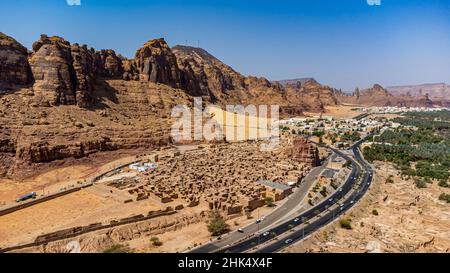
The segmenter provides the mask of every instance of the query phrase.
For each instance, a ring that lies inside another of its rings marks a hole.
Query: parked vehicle
[[[25,195],[16,200],[17,203],[25,201],[30,199],[34,199],[36,198],[36,194],[35,192],[31,192],[31,193]]]

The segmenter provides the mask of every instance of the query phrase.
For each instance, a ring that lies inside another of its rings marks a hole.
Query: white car
[[[285,244],[289,244],[293,242],[293,240],[291,239],[287,239],[285,242]]]
[[[264,234],[263,232],[263,237],[265,237],[271,234],[269,233],[271,232],[265,232]]]
[[[300,220],[301,219],[297,218],[295,219],[294,220],[295,224],[296,223],[300,221]]]

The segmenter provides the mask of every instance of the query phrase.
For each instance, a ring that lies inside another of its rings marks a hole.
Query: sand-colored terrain
[[[97,171],[97,168],[84,165],[78,165],[52,170],[44,173],[33,178],[29,178],[22,181],[7,179],[0,179],[0,204],[4,204],[9,203],[23,195],[34,191],[39,195],[45,192],[47,194],[50,192],[57,192],[59,189],[64,187],[78,179],[82,179]]]
[[[286,252],[446,252],[450,252],[450,205],[438,200],[442,192],[450,193],[449,189],[441,188],[435,183],[424,189],[418,189],[412,180],[403,180],[397,175],[397,171],[391,166],[387,167],[382,164],[377,164],[377,170],[375,180],[369,193],[359,204],[342,218],[351,219],[352,230],[346,230],[340,227],[339,221],[322,229],[305,241],[287,249]],[[394,175],[394,183],[386,183],[386,178],[390,175]],[[373,214],[375,209],[379,216]]]
[[[105,190],[103,184],[77,192],[6,215],[0,217],[0,247],[16,245],[33,241],[37,236],[72,227],[87,225],[95,223],[107,223],[113,219],[118,219],[154,210],[162,209],[163,207],[152,201],[144,201],[125,204],[108,191]]]
[[[360,108],[357,106],[352,106],[341,105],[337,106],[326,106],[325,113],[305,112],[305,115],[310,116],[320,116],[321,114],[325,116],[329,116],[333,117],[337,119],[348,119],[353,118],[361,114],[361,112],[354,110]]]

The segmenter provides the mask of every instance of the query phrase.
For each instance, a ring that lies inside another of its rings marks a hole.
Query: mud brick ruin
[[[319,152],[317,147],[313,144],[302,137],[298,137],[293,140],[293,146],[288,148],[286,151],[287,155],[295,161],[303,163],[308,165],[311,167],[315,167],[319,165]]]
[[[196,149],[181,151],[175,148],[162,151],[156,159],[158,167],[144,172],[136,172],[135,177],[125,177],[109,183],[108,185],[127,192],[134,197],[135,201],[150,199],[162,204],[174,203],[173,206],[177,209],[190,208],[200,206],[206,210],[218,210],[227,215],[241,214],[245,211],[252,211],[266,204],[265,199],[269,197],[276,201],[280,201],[293,192],[291,186],[302,180],[310,167],[318,162],[318,156],[312,144],[296,140],[290,150],[299,151],[295,156],[291,156],[282,149],[270,152],[261,152],[257,142],[253,142],[226,144],[215,144],[200,146]],[[257,181],[265,181],[268,183],[261,183]]]

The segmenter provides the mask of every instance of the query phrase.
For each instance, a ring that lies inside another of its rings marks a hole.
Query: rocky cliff
[[[299,115],[306,111],[322,111],[326,105],[335,104],[334,89],[321,85],[313,80],[295,82],[288,86],[259,77],[244,76],[202,49],[183,46],[169,47],[164,39],[150,40],[137,50],[133,59],[127,59],[110,49],[98,50],[75,43],[71,43],[60,37],[43,35],[34,43],[30,52],[11,37],[0,34],[0,87],[10,90],[0,98],[0,163],[0,174],[14,175],[26,175],[50,162],[90,157],[99,152],[129,150],[156,147],[170,143],[170,110],[177,104],[192,104],[192,96],[202,96],[206,101],[221,105],[232,104],[280,105],[282,115]]]
[[[12,175],[22,172],[31,171],[45,163],[72,158],[86,158],[103,151],[129,150],[156,147],[170,143],[171,108],[179,104],[192,104],[192,96],[202,96],[207,103],[215,103],[222,106],[228,104],[280,105],[282,116],[300,115],[306,112],[324,112],[326,107],[339,104],[339,100],[348,101],[359,104],[370,103],[396,104],[401,103],[378,85],[369,90],[364,90],[357,96],[347,96],[335,89],[321,84],[311,78],[274,82],[262,77],[244,76],[203,49],[184,46],[169,47],[163,38],[150,40],[137,50],[133,58],[128,59],[110,49],[99,50],[75,43],[71,43],[60,37],[43,35],[34,43],[30,52],[11,37],[0,33],[0,87],[2,91],[0,107],[0,158],[1,163],[0,173]]]
[[[27,59],[28,55],[27,49],[20,44],[12,38],[0,32],[0,89],[6,89],[28,84],[31,82],[31,73],[29,64]]]

